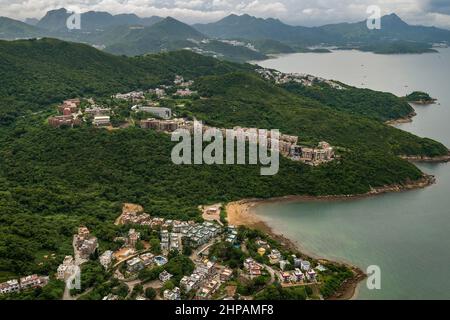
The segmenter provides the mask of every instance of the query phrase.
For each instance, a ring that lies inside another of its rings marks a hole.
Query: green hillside
[[[0,42],[0,72],[3,76],[0,91],[1,126],[0,131],[0,271],[0,281],[18,275],[34,273],[45,274],[55,271],[63,256],[72,252],[71,236],[78,225],[86,224],[100,240],[100,245],[112,242],[121,228],[113,225],[123,202],[141,203],[151,215],[187,219],[199,219],[197,205],[257,197],[264,198],[294,194],[305,195],[341,195],[366,193],[373,187],[406,183],[420,178],[422,174],[414,165],[399,158],[396,154],[419,155],[439,155],[447,152],[444,145],[386,126],[379,120],[355,114],[273,85],[252,72],[252,66],[229,63],[184,51],[133,58],[119,57],[103,53],[88,46],[47,39],[36,41]],[[310,143],[325,140],[338,147],[340,159],[316,168],[282,158],[279,173],[274,176],[261,176],[257,165],[214,166],[174,165],[169,158],[173,144],[170,136],[134,127],[111,131],[84,127],[73,129],[53,129],[45,124],[46,117],[54,111],[54,104],[66,98],[107,96],[115,92],[149,87],[172,81],[176,73],[196,81],[196,88],[205,99],[194,100],[192,106],[178,112],[204,120],[209,124],[228,127],[237,125],[279,129],[285,133],[298,135],[303,143]],[[56,253],[56,259],[43,259],[48,253]]]

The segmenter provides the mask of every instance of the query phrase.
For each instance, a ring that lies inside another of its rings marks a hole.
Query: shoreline
[[[418,114],[414,111],[412,112],[406,116],[401,118],[385,121],[386,126],[387,125],[394,126],[402,124],[409,123],[413,122],[413,118]]]
[[[411,162],[433,163],[446,163],[450,162],[450,149],[447,155],[446,155],[434,157],[420,156],[400,156],[402,159],[407,160]]]
[[[310,196],[306,195],[295,195],[263,199],[254,198],[252,199],[244,199],[237,201],[231,202],[226,205],[227,219],[229,224],[237,226],[244,226],[262,231],[277,241],[286,248],[295,251],[299,251],[318,260],[345,265],[353,271],[354,277],[344,283],[340,290],[333,296],[328,299],[332,300],[351,300],[357,298],[357,289],[360,282],[366,278],[366,274],[358,267],[343,261],[332,261],[325,259],[319,257],[313,253],[306,252],[299,243],[278,233],[264,221],[256,215],[254,211],[257,206],[269,203],[284,203],[295,202],[318,201],[333,201],[361,199],[392,192],[402,192],[417,189],[421,189],[434,184],[436,181],[435,177],[430,175],[424,175],[420,180],[400,185],[385,186],[379,188],[375,188],[365,194],[355,195]]]

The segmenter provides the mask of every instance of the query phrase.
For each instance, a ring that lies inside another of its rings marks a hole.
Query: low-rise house
[[[296,268],[293,273],[293,275],[295,279],[294,283],[295,282],[300,282],[304,280],[304,275],[299,268]]]
[[[110,116],[95,116],[93,120],[93,124],[96,126],[109,126],[110,124]]]
[[[18,280],[17,279],[13,279],[3,283],[0,283],[0,294],[6,294],[10,293],[17,292],[20,290],[20,285]]]
[[[154,260],[154,255],[151,253],[145,253],[140,255],[140,258],[145,266],[148,266],[152,264]]]
[[[197,264],[196,270],[197,272],[205,275],[205,277],[208,277],[214,275],[216,272],[215,264],[214,262],[205,260],[204,262],[198,265]]]
[[[301,270],[306,271],[308,271],[309,270],[311,266],[310,262],[306,260],[302,260],[300,266],[301,266]]]
[[[107,108],[95,106],[94,107],[88,108],[86,108],[84,112],[87,114],[96,116],[101,115],[108,115],[111,113],[111,109],[109,108]]]
[[[58,266],[57,273],[57,279],[62,280],[66,280],[72,275],[75,270],[75,264],[74,260],[72,256],[66,256],[64,259],[62,264]]]
[[[316,281],[316,273],[314,269],[311,269],[306,272],[306,277],[308,280],[308,281],[312,282]]]
[[[78,248],[79,252],[81,258],[86,259],[88,259],[91,254],[94,253],[98,246],[98,241],[96,237],[90,237],[92,238],[83,241],[82,245]]]
[[[220,274],[220,279],[222,282],[226,282],[226,281],[230,280],[233,274],[233,270],[231,269],[225,268],[225,270],[224,268]]]
[[[290,282],[291,278],[291,273],[287,272],[283,272],[280,274],[282,282],[286,283]]]
[[[205,300],[210,299],[212,295],[216,292],[219,287],[219,282],[215,280],[212,280],[207,283],[207,284],[200,288],[200,290],[198,291],[196,296],[195,299],[200,300]]]
[[[135,229],[130,229],[128,233],[128,244],[129,246],[134,248],[135,247],[137,242],[140,238],[140,234],[138,231],[137,233]]]
[[[127,261],[127,270],[132,273],[137,272],[143,269],[144,267],[144,265],[142,261],[139,257],[135,257]]]
[[[169,281],[169,280],[174,276],[165,270],[159,274],[159,279],[163,282]]]
[[[45,286],[48,282],[49,277],[40,277],[36,274],[35,274],[20,278],[20,286],[21,290],[24,290],[32,288],[41,287]]]
[[[48,120],[48,124],[54,128],[58,128],[62,126],[67,126],[71,127],[76,126],[81,124],[81,120],[75,118],[74,119],[72,115],[65,115],[61,116],[57,116],[51,117]]]
[[[180,300],[181,298],[180,289],[177,287],[173,288],[175,289],[169,290],[168,289],[164,291],[163,296],[164,300]]]
[[[194,290],[199,288],[200,283],[204,278],[203,276],[195,272],[189,276],[184,276],[180,281],[180,286],[187,292]]]
[[[273,249],[269,255],[268,257],[271,264],[278,264],[280,261],[282,257],[281,258],[281,254],[277,249]]]

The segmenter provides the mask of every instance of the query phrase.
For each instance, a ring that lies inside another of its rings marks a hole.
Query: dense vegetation
[[[414,109],[404,100],[390,93],[386,93],[375,91],[368,89],[362,89],[344,85],[345,90],[334,89],[328,85],[318,83],[311,87],[304,86],[294,83],[289,83],[282,86],[285,89],[293,93],[314,99],[334,109],[345,111],[352,114],[365,116],[382,121],[392,120],[405,117],[413,113]]]
[[[373,187],[403,183],[420,178],[422,174],[415,166],[399,158],[395,154],[420,155],[437,155],[446,153],[446,148],[437,142],[421,138],[387,126],[376,120],[325,105],[319,101],[272,85],[251,72],[252,66],[228,63],[186,52],[168,53],[136,58],[115,57],[85,46],[48,39],[37,41],[0,42],[0,71],[2,75],[0,100],[0,281],[19,275],[34,273],[47,274],[54,272],[65,255],[72,252],[71,237],[79,224],[86,224],[99,239],[101,247],[120,233],[120,228],[113,225],[123,202],[140,203],[151,215],[185,219],[200,219],[197,205],[256,197],[264,198],[295,194],[319,195],[365,193]],[[51,129],[45,123],[45,119],[53,110],[52,105],[64,99],[79,96],[107,96],[116,92],[150,87],[172,81],[176,73],[196,81],[201,94],[210,98],[196,100],[183,112],[219,126],[230,127],[237,125],[280,129],[283,133],[299,135],[301,142],[310,143],[326,140],[339,147],[340,160],[318,167],[312,167],[281,158],[280,173],[274,176],[260,176],[259,167],[251,165],[219,166],[175,166],[169,158],[174,144],[167,135],[132,127],[126,129],[110,131],[83,127],[75,129]],[[50,259],[48,253],[56,253]]]
[[[424,103],[422,104],[430,103],[434,103],[436,100],[429,95],[428,93],[417,91],[416,91],[406,96],[406,100],[413,103]]]

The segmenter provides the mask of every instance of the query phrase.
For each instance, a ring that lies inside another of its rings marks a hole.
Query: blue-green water
[[[378,265],[381,269],[381,290],[368,290],[364,282],[359,285],[358,298],[363,299],[450,299],[450,164],[420,164],[422,170],[437,177],[437,184],[425,189],[348,201],[264,204],[256,208],[256,213],[276,231],[298,242],[304,250],[317,256],[349,262],[364,269],[371,265]],[[442,49],[439,54],[413,55],[378,55],[353,51],[343,51],[330,54],[293,54],[261,62],[260,65],[286,72],[301,72],[338,80],[355,86],[393,92],[398,95],[404,95],[414,90],[426,91],[439,100],[440,105],[416,106],[417,115],[412,123],[400,125],[401,129],[439,140],[450,147],[450,49]]]

